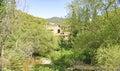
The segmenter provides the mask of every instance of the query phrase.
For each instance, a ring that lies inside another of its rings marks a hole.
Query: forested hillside
[[[43,25],[48,23],[45,19],[37,17],[35,17],[29,14],[23,12],[19,10],[20,11],[16,10],[15,11],[15,15],[24,22],[32,23],[36,24],[40,24]]]
[[[57,17],[54,17],[46,19],[49,23],[50,22],[58,24],[62,24],[64,20],[64,18]]]
[[[57,40],[50,31],[49,31],[44,28],[44,24],[47,24],[48,22],[42,18],[34,17],[33,16],[14,9],[14,1],[8,1],[11,3],[7,5],[9,6],[5,6],[4,8],[4,5],[0,4],[2,8],[1,12],[2,12],[0,16],[1,17],[0,30],[0,49],[0,69],[3,71],[9,70],[16,71],[28,71],[32,68],[30,66],[35,64],[34,60],[37,58],[38,60],[41,57],[49,58],[50,53],[54,51],[58,46]],[[4,0],[0,2],[1,3],[5,4],[4,3],[5,0]],[[37,62],[35,63],[40,63],[40,60]]]

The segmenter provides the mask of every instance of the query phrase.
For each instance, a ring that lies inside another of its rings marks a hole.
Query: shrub
[[[116,68],[120,66],[120,45],[109,45],[106,47],[101,47],[97,50],[97,54],[96,58],[98,62],[98,65],[102,66],[100,67],[105,67]]]

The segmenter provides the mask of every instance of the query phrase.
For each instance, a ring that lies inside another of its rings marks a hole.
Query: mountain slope
[[[57,17],[54,17],[46,19],[49,23],[50,22],[58,24],[62,24],[64,19],[64,18]]]
[[[47,21],[45,19],[37,17],[35,17],[31,15],[17,10],[15,13],[17,17],[20,17],[18,18],[22,20],[22,22],[32,23],[43,24],[47,24]]]

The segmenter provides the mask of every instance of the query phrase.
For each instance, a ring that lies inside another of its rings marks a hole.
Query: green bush
[[[63,69],[63,67],[54,65],[50,66],[45,66],[35,65],[32,69],[31,71],[66,71],[64,67]]]
[[[54,71],[52,69],[48,67],[46,67],[38,66],[40,67],[36,66],[30,71]]]
[[[96,58],[98,62],[98,65],[102,67],[106,67],[115,68],[120,67],[120,45],[109,45],[106,47],[101,47],[97,50],[97,54]]]

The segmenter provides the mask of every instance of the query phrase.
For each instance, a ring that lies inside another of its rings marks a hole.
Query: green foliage
[[[14,70],[10,70],[6,68],[2,69],[5,71],[12,71]]]
[[[68,67],[73,65],[72,58],[72,56],[70,56],[74,53],[70,50],[67,50],[63,48],[60,48],[62,49],[56,52],[52,52],[54,53],[50,56],[52,56],[53,63],[58,66],[64,67]]]
[[[5,7],[5,0],[0,0],[0,16],[1,18],[3,14],[1,13],[4,13],[6,8]]]
[[[49,51],[50,53],[53,49],[57,48],[58,44],[57,46],[58,43],[57,38],[54,38],[54,35],[49,31],[45,29],[43,24],[44,24],[48,23],[43,19],[34,17],[30,15],[23,13],[19,11],[16,11],[16,14],[18,14],[18,17],[20,15],[24,16],[21,18],[20,16],[18,23],[14,24],[13,32],[10,37],[11,40],[9,41],[14,42],[14,41],[18,43],[16,44],[22,43],[19,45],[30,44],[28,45],[32,47],[34,51],[33,55],[36,54],[34,55],[38,54],[38,56],[46,56],[48,52],[49,55]],[[12,44],[8,42],[10,48],[11,47],[14,46]],[[10,46],[11,44],[12,46]]]
[[[95,63],[97,62],[94,62],[94,59],[96,54],[95,54],[97,49],[101,46],[106,46],[108,42],[109,43],[112,44],[116,44],[118,43],[119,45],[119,39],[118,41],[119,37],[119,31],[120,33],[119,29],[120,27],[119,27],[120,25],[115,22],[115,20],[111,19],[102,19],[102,17],[100,17],[95,20],[91,21],[88,27],[87,26],[88,30],[86,30],[83,32],[81,32],[78,34],[77,35],[74,39],[73,37],[74,41],[73,39],[73,46],[76,54],[76,51],[79,55],[80,53],[80,56],[84,56],[80,58],[84,58],[85,56],[85,61],[83,59],[83,62],[85,62],[90,60],[90,65],[92,60],[94,64]],[[89,49],[91,50],[86,52],[86,50],[89,50]],[[120,20],[116,19],[117,22]],[[91,53],[93,54],[89,54],[89,52]],[[105,22],[100,21],[102,20]],[[97,25],[96,23],[97,20]],[[89,58],[90,56],[90,59]]]
[[[54,65],[50,66],[43,66],[37,65],[33,67],[31,71],[65,71],[67,70],[63,67]]]
[[[19,23],[22,23],[26,24],[30,23],[33,24],[31,23],[35,24],[33,23],[39,24],[43,24],[41,25],[49,23],[45,20],[45,19],[37,17],[35,17],[31,15],[26,13],[22,13],[22,12],[18,10],[14,12],[16,13],[14,14],[17,14],[17,17],[15,18],[19,19]],[[18,17],[21,16],[23,17]],[[22,21],[23,22],[21,22],[21,21]]]
[[[10,23],[6,25],[8,26],[3,29],[4,30],[9,29],[10,27],[10,31],[9,32],[5,32],[3,31],[4,32],[6,37],[0,37],[1,41],[0,39],[0,42],[6,43],[4,45],[5,48],[4,53],[4,58],[9,62],[8,65],[12,65],[10,66],[11,68],[9,69],[14,70],[21,70],[21,67],[22,69],[24,62],[25,64],[26,59],[34,57],[50,57],[50,53],[55,50],[58,46],[58,42],[57,38],[54,38],[54,35],[49,31],[44,28],[44,24],[48,24],[47,23],[44,19],[31,16],[31,15],[24,13],[20,11],[16,11],[14,12],[15,16],[10,19],[8,19],[10,20],[6,22]],[[4,40],[5,38],[5,42],[3,42]],[[7,68],[7,66],[3,66]],[[2,34],[1,32],[0,34]],[[3,30],[0,30],[1,31]],[[1,45],[2,47],[2,44]]]
[[[31,71],[52,71],[54,70],[48,67],[40,66],[36,66],[34,67],[33,68]]]
[[[65,40],[62,38],[60,39],[58,40],[60,40],[59,43],[59,49],[53,52],[52,51],[51,57],[53,64],[57,66],[63,67],[63,69],[73,65],[72,57],[73,53],[73,52],[70,47],[67,40]],[[60,71],[61,71],[61,70],[60,69]]]
[[[114,45],[109,45],[106,47],[101,47],[97,50],[97,54],[96,58],[98,62],[98,66],[99,65],[104,68],[106,67],[107,68],[118,68],[120,65],[120,52],[119,54],[120,50],[120,45],[116,45],[118,44]]]
[[[119,17],[120,12],[118,11],[120,11],[117,7],[113,9],[112,5],[116,2],[115,1],[111,1],[111,3],[107,2],[109,3],[105,6],[103,2],[99,0],[98,1],[92,0],[93,1],[85,0],[73,0],[71,4],[69,6],[70,10],[70,14],[68,18],[70,27],[71,31],[70,29],[71,34],[69,40],[70,45],[73,49],[74,55],[74,57],[73,57],[75,61],[79,60],[84,63],[87,64],[91,64],[95,65],[97,61],[96,60],[95,58],[97,50],[102,46],[102,47],[106,47],[108,43],[109,44],[119,44],[120,40],[119,42],[120,27],[120,23],[119,25],[120,19],[119,21],[120,15]],[[97,11],[98,9],[103,12],[102,15],[97,15]],[[106,11],[105,13],[102,9],[103,8],[105,8]],[[106,8],[107,6],[108,8],[107,10]]]

